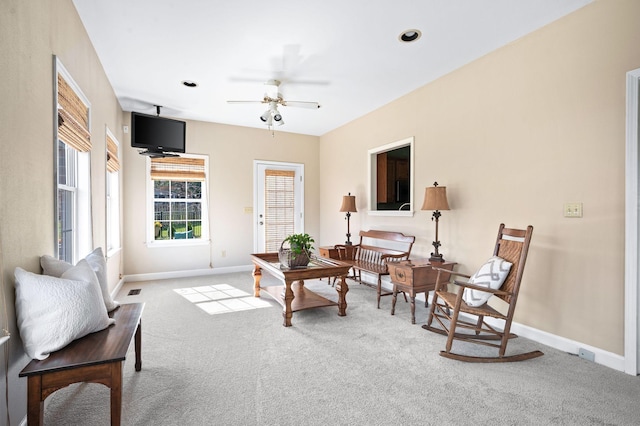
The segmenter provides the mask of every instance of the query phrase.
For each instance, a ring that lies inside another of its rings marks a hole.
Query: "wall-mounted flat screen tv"
[[[152,153],[174,152],[181,153],[185,153],[186,129],[186,122],[157,116],[144,114],[136,112],[132,112],[131,117],[131,146],[135,148],[142,148]]]

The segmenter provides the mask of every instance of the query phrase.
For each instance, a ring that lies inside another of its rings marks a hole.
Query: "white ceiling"
[[[319,101],[321,109],[279,107],[286,124],[275,130],[319,136],[349,122],[591,2],[587,0],[246,0],[239,1],[202,0],[73,0],[123,109],[155,114],[155,105],[162,105],[163,116],[267,129],[258,118],[268,107],[261,104],[227,104],[227,100],[261,100],[265,94],[263,83],[270,79],[282,80],[281,91],[286,101]],[[401,43],[397,38],[406,29],[419,29],[423,37],[411,43]],[[184,87],[184,79],[199,83],[196,88]]]

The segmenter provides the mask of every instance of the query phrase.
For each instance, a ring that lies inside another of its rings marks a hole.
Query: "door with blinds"
[[[255,222],[254,229],[254,252],[277,252],[284,238],[291,234],[304,232],[304,217],[303,213],[304,199],[304,168],[303,164],[255,161],[254,166],[255,181],[254,186],[254,218]]]

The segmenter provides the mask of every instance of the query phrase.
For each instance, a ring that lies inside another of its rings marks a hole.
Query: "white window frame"
[[[93,235],[91,209],[91,161],[90,152],[80,152],[65,145],[65,149],[76,151],[74,166],[75,180],[72,219],[72,263],[76,263],[80,259],[90,253],[93,247]],[[55,154],[54,158],[55,166],[55,200],[56,200],[54,221],[55,249],[56,256],[58,256],[60,240],[58,240],[59,230],[58,216],[60,207],[58,203],[58,188],[69,190],[72,187],[65,185],[59,185],[59,156],[58,145],[60,141],[57,137],[58,107],[57,102],[58,97],[57,74],[61,75],[86,106],[88,110],[89,130],[91,126],[91,104],[59,60],[55,57],[54,66],[54,79],[56,83],[54,87],[54,123],[56,123]]]
[[[74,149],[66,145],[63,141],[57,140],[56,160],[56,234],[55,232],[57,242],[56,253],[56,257],[73,263],[76,257],[77,239],[77,188],[78,152]],[[65,231],[71,233],[70,242],[71,240],[71,247],[66,249],[71,253],[71,259],[63,259],[60,254],[62,243],[67,240],[63,234],[62,226],[59,217],[62,207],[60,203],[60,193],[63,191],[69,193],[71,198],[70,212],[67,213],[71,216],[71,224],[70,229]],[[60,183],[60,163],[61,157],[59,152],[62,148],[65,152],[65,162],[64,175],[66,176],[65,183]]]
[[[368,206],[368,215],[373,216],[408,217],[412,217],[416,209],[416,200],[414,196],[415,192],[414,177],[414,161],[415,155],[414,136],[368,150],[367,157],[369,189]],[[393,210],[377,210],[377,156],[382,153],[394,150],[408,145],[410,149],[410,159],[409,182],[410,188],[409,192],[410,202],[410,209],[397,211]]]
[[[106,173],[106,235],[107,257],[113,256],[117,251],[121,249],[121,228],[120,205],[120,171],[110,172],[105,167]],[[118,140],[107,127],[106,130],[106,135],[115,143],[118,148],[120,154],[120,144]]]
[[[208,155],[192,154],[180,154],[180,157],[204,159],[205,178],[201,192],[202,217],[201,218],[201,238],[158,240],[155,239],[155,219],[154,214],[155,210],[154,205],[155,200],[154,195],[154,182],[151,178],[151,158],[147,157],[146,162],[146,169],[147,189],[146,194],[147,202],[146,225],[146,235],[147,247],[154,248],[184,246],[191,246],[206,245],[210,243],[209,232],[209,159]]]

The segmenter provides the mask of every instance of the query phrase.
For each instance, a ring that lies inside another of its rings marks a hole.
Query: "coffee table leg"
[[[291,305],[294,298],[295,297],[292,288],[292,282],[286,279],[284,290],[284,300],[283,315],[284,321],[283,325],[286,327],[290,327],[291,325],[292,312]]]
[[[344,276],[340,276],[340,280],[335,287],[338,293],[338,316],[346,316],[347,303],[346,300],[346,295],[349,290],[346,279],[346,275],[342,275]]]
[[[253,274],[254,280],[254,297],[260,297],[260,284],[261,276],[262,274],[261,269],[258,265],[254,264],[254,270],[252,276]]]

